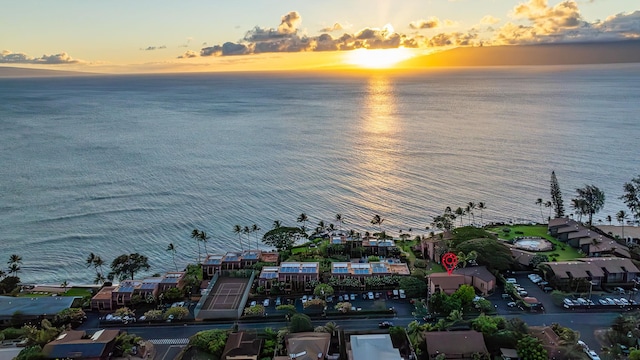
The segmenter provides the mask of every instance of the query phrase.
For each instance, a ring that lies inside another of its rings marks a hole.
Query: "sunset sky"
[[[384,58],[385,51],[372,56],[360,49],[407,49],[388,53],[386,60],[390,63],[411,56],[458,46],[468,46],[562,42],[607,41],[640,38],[640,3],[634,0],[526,1],[502,0],[339,0],[313,1],[309,0],[251,1],[242,0],[224,1],[202,0],[185,1],[149,0],[125,1],[63,0],[49,1],[22,0],[5,2],[0,13],[0,65],[42,67],[71,70],[127,72],[257,70],[325,67],[340,66],[346,64],[379,66],[372,60]]]

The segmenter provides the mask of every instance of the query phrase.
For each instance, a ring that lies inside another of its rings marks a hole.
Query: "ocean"
[[[176,261],[181,268],[198,257],[198,246],[189,236],[195,227],[209,234],[208,253],[220,253],[241,248],[232,226],[257,224],[262,230],[249,235],[251,248],[276,219],[293,227],[300,212],[309,215],[308,228],[322,220],[340,227],[334,216],[342,213],[345,229],[377,231],[369,222],[375,213],[384,218],[383,229],[396,236],[401,230],[418,236],[446,206],[463,207],[470,201],[486,203],[486,211],[474,211],[475,222],[541,222],[550,209],[535,205],[536,198],[549,199],[550,173],[555,169],[568,212],[577,187],[593,183],[605,192],[606,202],[596,221],[626,208],[620,199],[623,183],[640,174],[640,64],[599,66],[474,68],[433,70],[407,76],[376,73],[355,75],[211,74],[147,75],[58,78],[0,79],[0,256],[21,255],[24,261],[19,276],[28,283],[91,283],[96,273],[84,263],[91,251],[109,263],[120,254],[138,252],[150,258],[150,274],[175,269],[167,245],[172,242],[177,249]]]

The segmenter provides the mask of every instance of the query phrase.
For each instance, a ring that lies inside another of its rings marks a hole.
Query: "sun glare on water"
[[[392,49],[377,49],[373,50],[365,49],[359,49],[351,51],[346,55],[345,61],[347,64],[354,65],[364,68],[380,69],[391,68],[398,63],[404,60],[406,60],[414,56],[414,55],[410,49],[402,48],[396,48]]]

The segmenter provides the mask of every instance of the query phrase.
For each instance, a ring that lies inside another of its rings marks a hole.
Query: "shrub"
[[[174,319],[178,319],[178,320],[182,319],[188,315],[189,314],[189,310],[187,308],[179,306],[174,307],[170,308],[164,313],[164,319],[168,319],[170,315],[173,315]]]
[[[414,263],[414,266],[418,268],[423,268],[423,269],[427,267],[427,261],[420,259],[416,259]]]

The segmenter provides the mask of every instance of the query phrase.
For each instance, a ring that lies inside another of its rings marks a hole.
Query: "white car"
[[[264,298],[263,305],[264,307],[268,307],[270,304],[270,299],[266,298],[265,300]]]
[[[518,281],[514,278],[507,278],[506,281],[507,283],[516,284],[517,282]]]
[[[302,299],[301,300],[303,304],[307,302],[308,298],[307,295],[303,295]]]
[[[257,305],[257,301],[251,301],[250,306],[252,307]]]
[[[585,348],[585,352],[587,355],[592,360],[600,360],[600,358],[596,352],[592,350],[586,350]]]
[[[367,295],[369,300],[374,300],[375,296],[374,298],[374,293],[372,292],[368,292]]]

